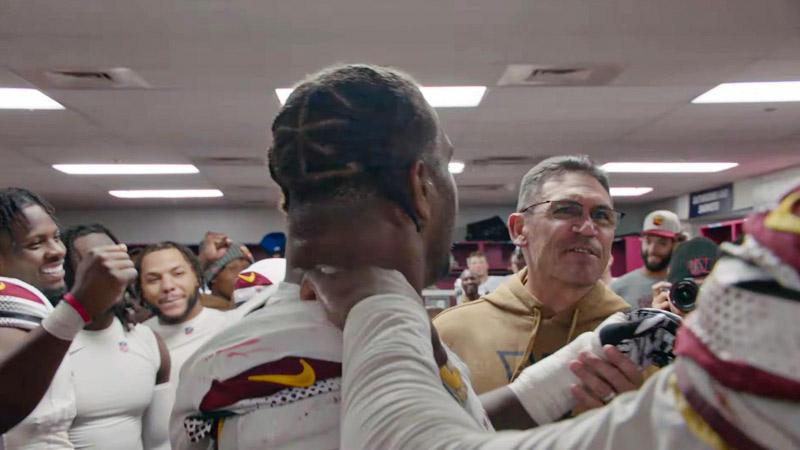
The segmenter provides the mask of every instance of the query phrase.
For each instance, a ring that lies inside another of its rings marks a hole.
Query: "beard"
[[[665,257],[660,262],[656,264],[652,264],[648,262],[648,255],[642,250],[641,255],[645,267],[649,270],[654,272],[658,272],[667,269],[670,263],[671,259],[671,253]]]
[[[186,309],[180,316],[176,317],[167,316],[161,313],[159,309],[148,302],[144,302],[147,306],[159,319],[165,323],[170,324],[177,324],[183,322],[189,315],[199,300],[200,296],[200,292],[198,288],[195,292],[193,296],[188,300]]]

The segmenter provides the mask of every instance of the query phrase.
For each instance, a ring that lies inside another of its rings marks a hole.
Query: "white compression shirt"
[[[0,437],[0,450],[11,449],[38,450],[61,450],[74,448],[68,438],[68,429],[76,413],[75,402],[75,395],[69,355],[65,355],[47,390],[35,408],[23,421]],[[32,286],[15,279],[0,277],[0,327],[8,327],[26,330],[32,330],[40,326],[41,321],[53,311],[53,307],[47,299]],[[23,290],[13,289],[13,285],[21,286]],[[3,414],[3,405],[0,405],[0,414]]]
[[[155,387],[156,376],[161,364],[161,359],[156,338],[151,329],[144,326],[137,326],[129,332],[125,331],[121,323],[115,318],[110,327],[99,331],[82,330],[74,340],[69,352],[72,359],[76,387],[77,415],[70,430],[70,439],[77,449],[103,449],[112,447],[119,450],[143,450],[142,418],[152,399]]]
[[[143,323],[161,336],[170,353],[171,361],[171,369],[170,378],[173,388],[177,388],[176,383],[179,377],[180,370],[185,361],[203,344],[228,325],[233,317],[226,312],[208,308],[203,308],[199,315],[192,319],[178,324],[160,324],[156,315]]]
[[[344,330],[343,389],[341,449],[409,450],[413,449],[484,450],[574,450],[636,448],[696,450],[710,448],[691,434],[676,406],[676,397],[672,380],[674,367],[668,367],[649,379],[640,391],[621,395],[607,407],[586,413],[576,418],[526,431],[508,431],[493,433],[482,430],[443,388],[433,359],[428,316],[418,301],[395,295],[383,295],[367,298],[351,310]]]
[[[48,389],[32,413],[19,424],[0,437],[0,450],[12,449],[21,450],[61,450],[74,448],[68,438],[68,429],[76,413],[75,392],[71,370],[70,358],[65,356]]]

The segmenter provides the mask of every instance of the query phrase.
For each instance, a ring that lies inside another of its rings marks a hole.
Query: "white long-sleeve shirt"
[[[636,448],[695,450],[713,448],[688,430],[674,380],[674,367],[668,367],[654,376],[637,392],[621,395],[605,408],[583,414],[578,418],[526,431],[509,431],[494,433],[483,430],[458,405],[443,387],[432,354],[430,323],[422,306],[416,300],[394,295],[382,295],[366,299],[353,308],[349,315],[344,332],[343,391],[341,449],[396,449],[501,450],[574,450]],[[771,411],[780,410],[780,414],[771,414],[752,426],[762,425],[766,430],[778,420],[787,425],[800,418],[800,407],[794,403],[752,398],[736,398],[761,406],[770,401]],[[782,433],[783,442],[797,442],[797,432],[786,426],[771,427]],[[760,441],[765,448],[786,448],[772,442]]]
[[[328,321],[318,301],[301,301],[299,285],[283,282],[273,294],[263,300],[263,307],[254,311],[207,342],[184,364],[171,421],[171,442],[174,450],[239,449],[331,450],[339,448],[341,390],[340,383],[342,348],[342,331]],[[491,427],[477,396],[469,386],[467,367],[449,349],[451,380],[456,385],[463,380],[462,402],[458,403],[448,391],[444,392],[476,428]],[[212,443],[210,436],[192,441],[185,427],[187,419],[216,414],[226,417],[218,428],[216,443]],[[316,383],[309,387],[291,388],[282,381],[276,381],[274,390],[257,375],[281,374],[292,375],[301,374],[301,364],[308,365],[302,372],[316,373]],[[441,387],[445,381],[436,367],[436,378]]]

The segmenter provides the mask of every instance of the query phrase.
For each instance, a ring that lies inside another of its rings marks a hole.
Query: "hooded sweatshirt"
[[[545,318],[541,311],[543,304],[524,287],[527,280],[527,268],[511,277],[495,291],[475,301],[451,308],[438,315],[433,322],[442,341],[461,358],[471,371],[472,384],[478,394],[507,385],[526,367],[555,352],[583,332],[591,331],[610,315],[631,308],[628,304],[600,281],[585,295],[570,307],[549,318]]]

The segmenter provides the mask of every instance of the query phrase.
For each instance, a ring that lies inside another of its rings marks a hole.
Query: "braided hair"
[[[120,243],[117,237],[108,229],[104,225],[96,224],[79,225],[64,229],[61,233],[61,237],[66,249],[64,270],[65,272],[65,282],[68,289],[71,289],[75,280],[75,271],[76,267],[73,267],[72,260],[74,253],[74,241],[78,238],[92,234],[103,234],[107,236],[116,244]]]
[[[16,246],[16,242],[13,231],[14,225],[30,226],[27,219],[22,213],[23,209],[33,205],[39,205],[50,217],[54,223],[58,223],[54,215],[55,210],[49,203],[35,193],[24,188],[12,187],[0,189],[0,234],[7,234],[10,238],[12,246]]]
[[[64,269],[65,273],[65,283],[68,290],[72,289],[75,282],[75,272],[77,268],[73,263],[74,247],[74,243],[78,238],[93,234],[103,234],[116,244],[120,243],[119,239],[108,229],[103,225],[95,223],[96,224],[78,225],[62,230],[61,234],[62,240],[66,248]],[[115,317],[120,321],[127,331],[130,331],[135,325],[131,317],[127,312],[125,302],[117,302],[111,308]],[[130,294],[132,289],[129,285],[125,290]]]
[[[288,213],[292,208],[322,201],[353,201],[376,196],[394,202],[404,210],[419,229],[419,225],[406,173],[413,163],[421,159],[433,168],[439,166],[432,154],[438,139],[438,118],[411,77],[394,69],[365,65],[344,65],[326,69],[300,83],[289,97],[272,124],[273,144],[268,152],[270,174],[282,189],[283,197],[282,209]]]

